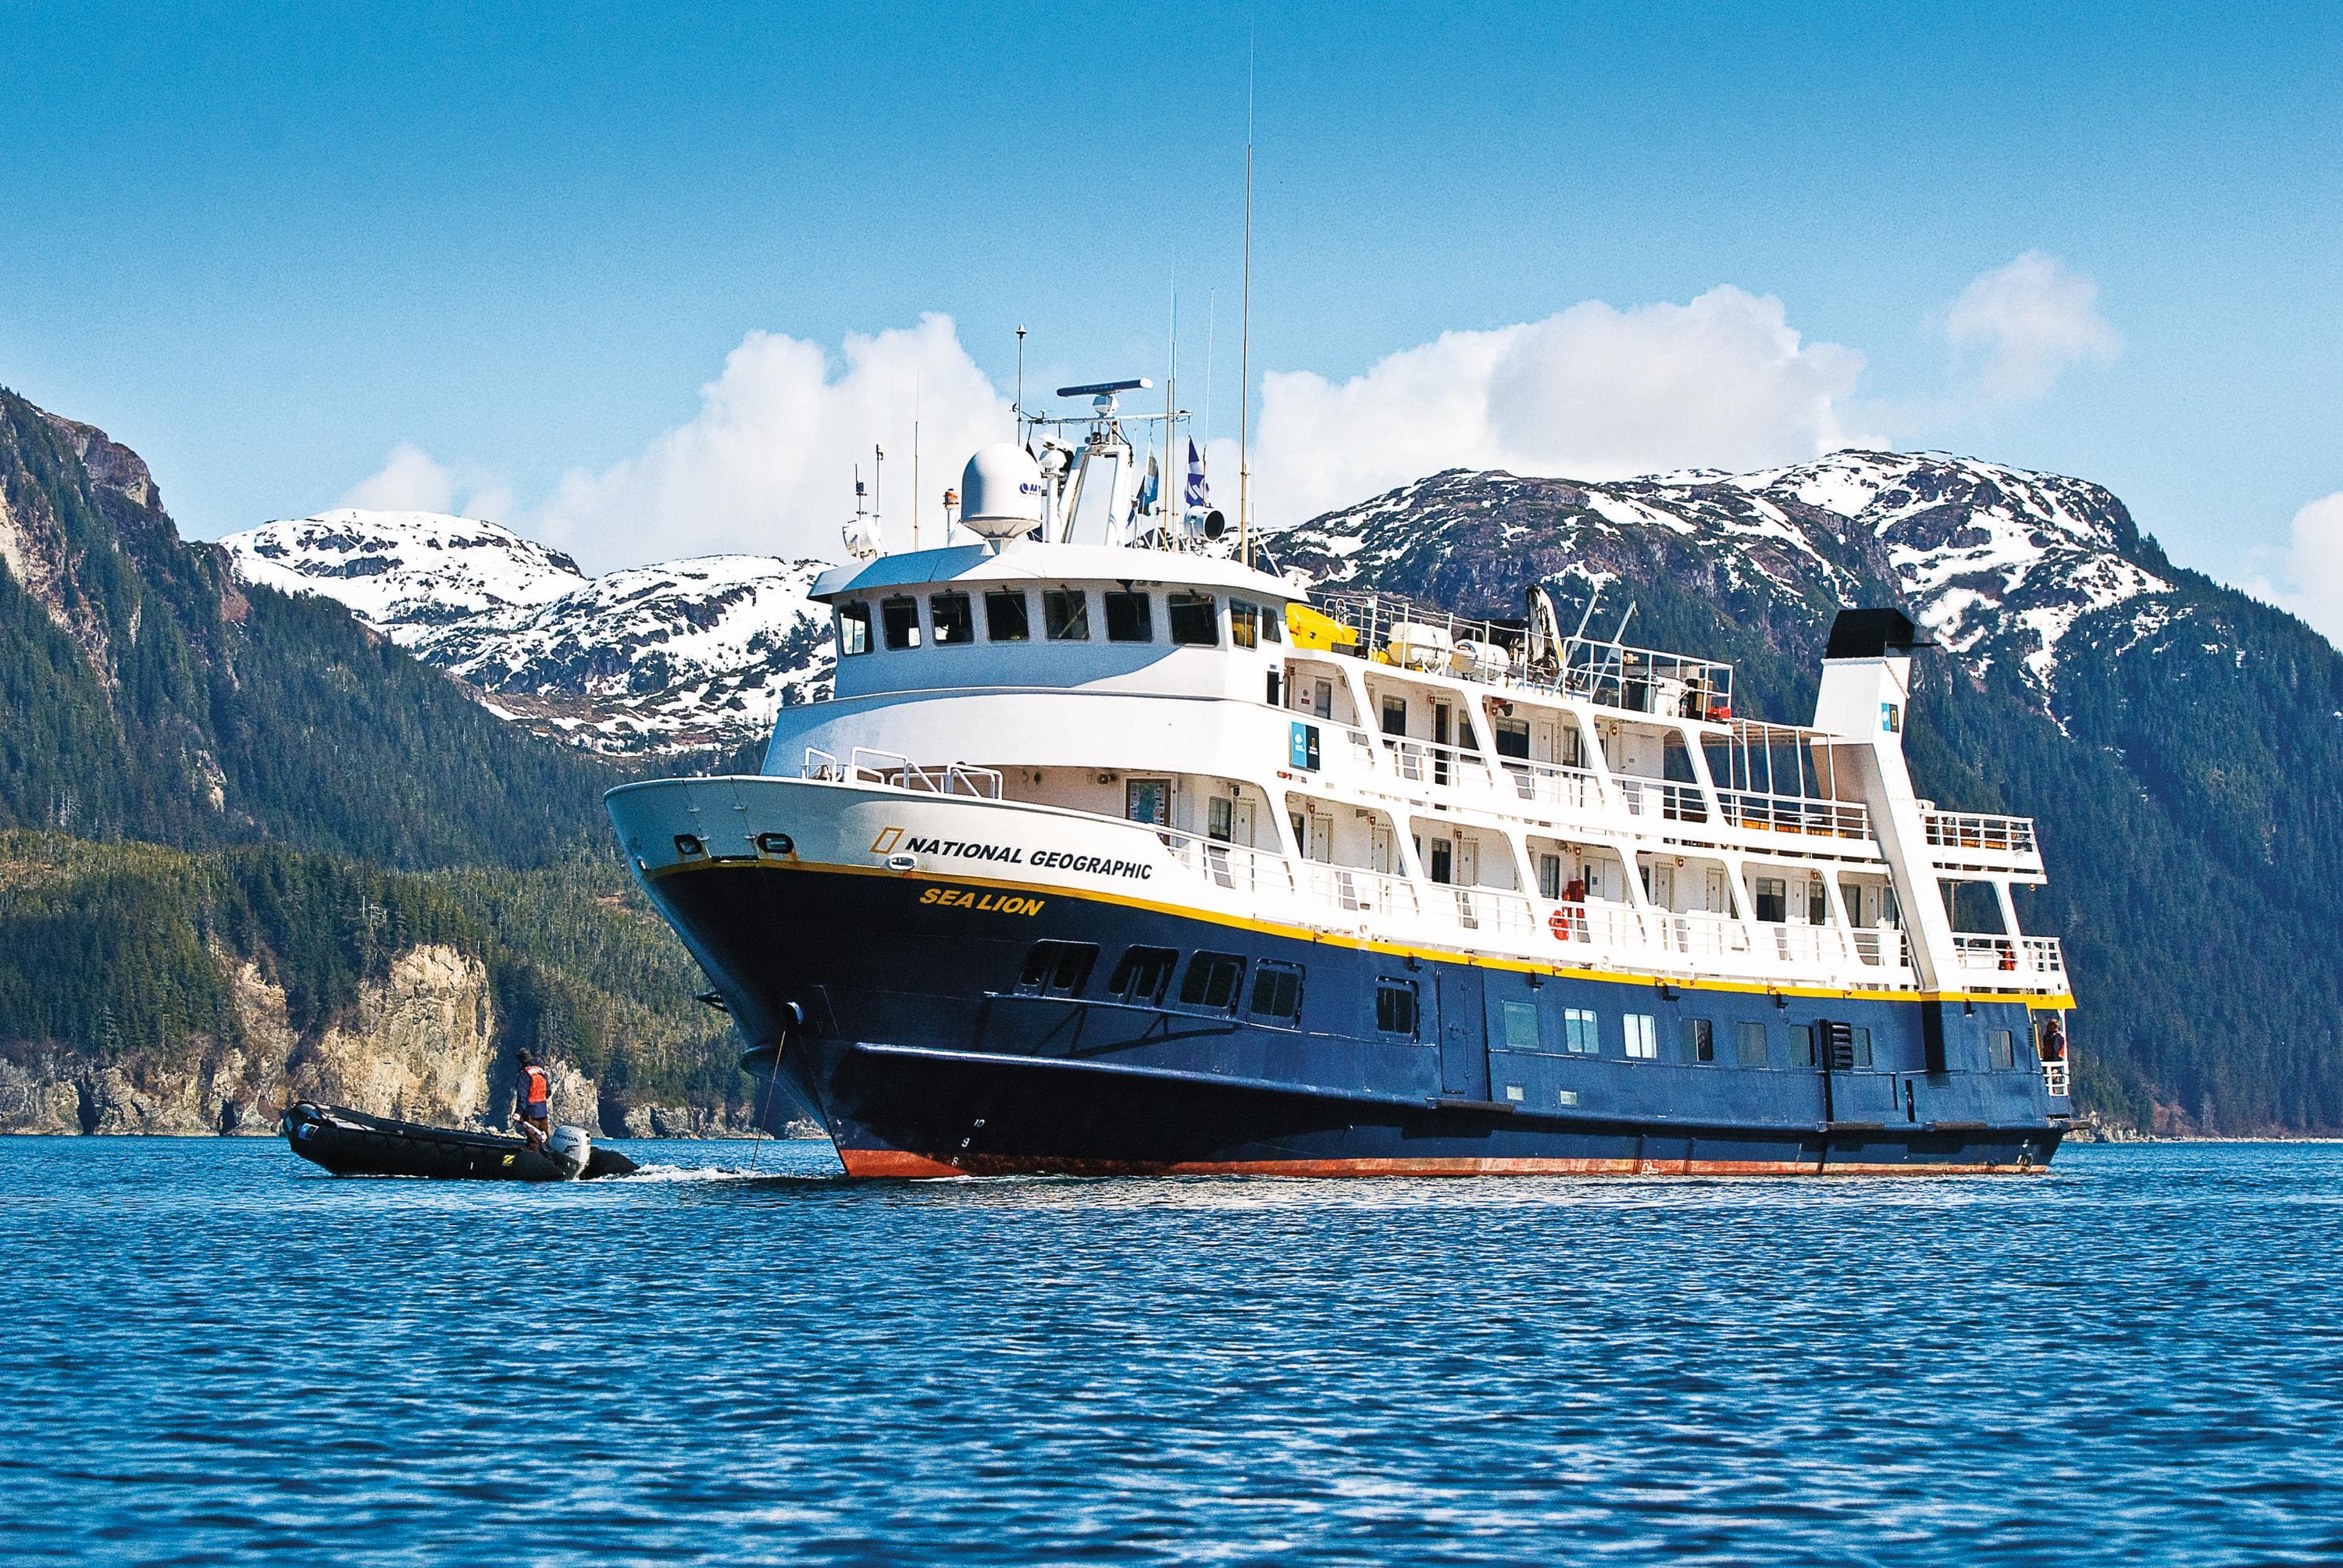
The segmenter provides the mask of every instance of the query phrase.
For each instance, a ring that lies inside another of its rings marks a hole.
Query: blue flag
[[[1186,506],[1192,509],[1207,506],[1207,487],[1203,461],[1192,438],[1188,441],[1188,466],[1183,499]]]
[[[1150,454],[1145,477],[1139,488],[1134,505],[1134,511],[1141,514],[1151,513],[1155,508],[1160,489],[1160,477],[1156,457]]]

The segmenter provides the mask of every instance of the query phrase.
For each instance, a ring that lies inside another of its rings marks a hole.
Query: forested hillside
[[[187,1131],[264,1124],[297,1084],[337,1093],[422,1096],[444,1114],[480,1117],[479,1075],[499,1081],[516,1044],[533,1044],[560,1063],[576,1117],[618,1131],[721,1120],[747,1091],[724,1020],[695,1001],[697,968],[635,894],[608,848],[598,795],[624,773],[504,723],[331,601],[236,584],[217,547],[180,540],[144,463],[126,447],[0,390],[0,1128]],[[433,1051],[463,1060],[473,1091],[458,1105],[434,1078]]]
[[[93,839],[133,839],[185,846],[273,840],[403,867],[547,862],[598,825],[599,791],[620,777],[592,759],[529,741],[329,602],[235,584],[216,547],[181,541],[141,460],[96,431],[55,419],[0,389],[0,826],[50,828]]]

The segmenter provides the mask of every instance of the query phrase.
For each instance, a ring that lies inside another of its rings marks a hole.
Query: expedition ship
[[[885,555],[870,518],[848,528],[856,561],[817,580],[839,638],[833,698],[780,711],[760,774],[633,783],[610,792],[607,808],[643,889],[694,953],[750,1047],[743,1066],[784,1075],[857,1176],[1156,1172],[1365,1174],[1926,1172],[2042,1170],[2069,1124],[2066,976],[2056,940],[2021,932],[2010,890],[2045,879],[2030,820],[1943,811],[1916,795],[1903,755],[1916,629],[1894,609],[1847,610],[1832,628],[1812,724],[1770,723],[1736,712],[1730,665],[1564,631],[1540,589],[1519,623],[1470,622],[1376,594],[1311,595],[1228,535],[1219,513],[1135,496],[1124,383],[1060,390],[1095,400],[1082,422],[1037,419],[967,464],[955,545]]]

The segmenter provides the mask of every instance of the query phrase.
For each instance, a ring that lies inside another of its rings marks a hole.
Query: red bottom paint
[[[850,1177],[921,1179],[1021,1174],[1053,1174],[1083,1176],[1242,1175],[1312,1178],[1525,1176],[1916,1176],[2041,1173],[2046,1167],[2036,1165],[1873,1163],[1684,1159],[1443,1158],[1152,1162],[1048,1159],[1043,1157],[966,1156],[956,1161],[898,1151],[841,1149],[838,1152]]]

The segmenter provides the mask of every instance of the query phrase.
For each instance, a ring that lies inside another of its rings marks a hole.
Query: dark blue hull
[[[683,866],[651,879],[651,896],[700,958],[765,1061],[779,1040],[780,1071],[827,1126],[850,1173],[902,1176],[1018,1172],[1501,1173],[1857,1173],[2040,1170],[2066,1126],[2067,1103],[2046,1096],[2022,1002],[1870,994],[1785,994],[1408,953],[1038,888],[746,861]],[[1160,993],[1120,970],[1132,947],[1172,953]],[[1863,1041],[1859,1060],[1832,1063],[1819,1025],[1837,1023]],[[1227,986],[1189,980],[1200,952],[1236,978]],[[1292,987],[1256,988],[1265,970],[1293,976]]]

